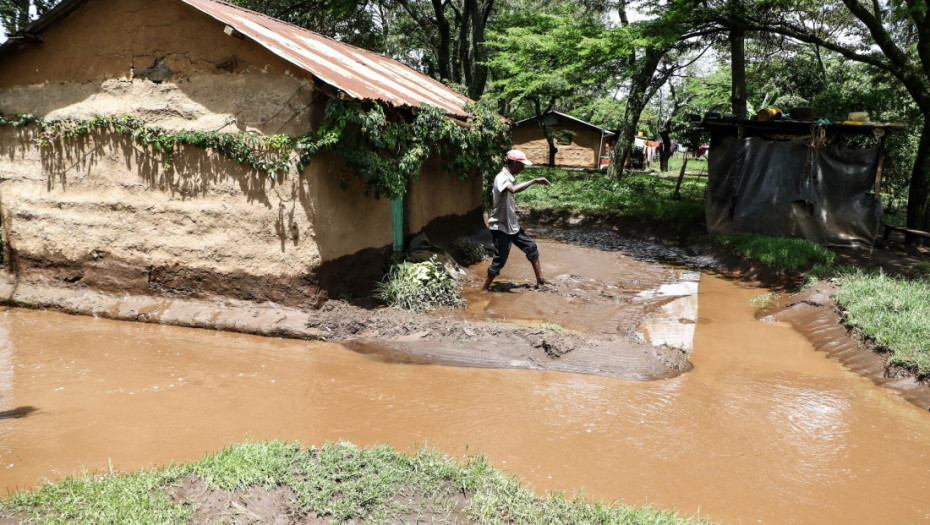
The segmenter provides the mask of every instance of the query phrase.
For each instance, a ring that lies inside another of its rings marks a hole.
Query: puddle
[[[658,346],[664,345],[690,352],[693,348],[693,341],[698,315],[698,285],[701,274],[691,271],[680,271],[678,275],[679,283],[665,284],[656,289],[640,292],[639,297],[650,298],[665,297],[671,299],[649,315],[638,325],[635,335],[641,340],[649,344]]]
[[[476,277],[463,291],[469,306],[464,316],[477,320],[496,319],[512,321],[517,320],[529,325],[541,319],[570,331],[584,333],[626,334],[630,328],[637,325],[646,313],[666,302],[668,298],[648,294],[662,286],[679,286],[680,275],[684,273],[696,278],[696,272],[684,272],[670,267],[636,259],[619,251],[607,251],[543,239],[536,239],[540,249],[543,274],[551,282],[542,291],[534,289],[535,277],[531,266],[519,250],[513,253],[489,293],[478,291],[490,261],[483,261],[469,270]]]
[[[710,275],[694,276],[672,268],[649,268],[621,255],[553,243],[545,247],[553,269],[574,261],[579,272],[563,271],[559,290],[577,290],[578,319],[567,305],[542,301],[553,294],[526,289],[484,295],[488,304],[467,315],[496,314],[521,319],[541,319],[532,313],[552,309],[547,321],[571,329],[615,329],[620,317],[648,314],[638,330],[652,341],[692,340],[693,371],[665,381],[639,382],[576,374],[413,365],[350,351],[341,346],[70,316],[49,312],[14,309],[0,310],[0,486],[8,492],[33,487],[44,478],[56,479],[83,470],[127,470],[193,460],[242,439],[299,440],[308,445],[345,438],[361,445],[388,443],[405,452],[425,443],[453,456],[483,451],[496,466],[522,477],[537,490],[582,490],[590,498],[677,509],[686,516],[696,512],[724,523],[895,524],[930,521],[930,414],[825,357],[785,323],[756,321],[750,299],[761,292]],[[505,270],[511,283],[533,276],[526,261],[515,257]]]

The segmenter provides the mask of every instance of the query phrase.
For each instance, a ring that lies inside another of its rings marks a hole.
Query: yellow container
[[[869,120],[869,112],[851,112],[848,116],[848,121],[860,122],[864,122]]]

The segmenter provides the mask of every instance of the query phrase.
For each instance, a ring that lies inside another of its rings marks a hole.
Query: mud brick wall
[[[363,293],[377,277],[392,241],[390,201],[367,196],[353,175],[348,191],[339,186],[345,170],[339,158],[318,155],[302,173],[280,174],[273,179],[199,148],[177,148],[173,168],[167,169],[161,155],[116,134],[102,131],[50,146],[37,145],[36,128],[0,128],[0,206],[7,271],[21,279],[108,290],[176,296],[222,296],[295,305],[315,304],[332,293]],[[87,118],[100,114],[132,115],[167,129],[217,130],[302,135],[320,120],[327,99],[310,75],[251,42],[225,35],[224,25],[179,2],[168,0],[90,0],[42,34],[43,43],[0,58],[0,110],[7,114],[32,113],[47,118]],[[407,197],[408,232],[440,218],[467,214],[481,207],[480,177],[460,181],[442,172],[440,159],[431,159]]]
[[[569,168],[593,168],[598,166],[598,152],[601,148],[601,155],[609,155],[608,140],[605,136],[603,147],[601,147],[601,133],[589,127],[571,122],[552,126],[553,133],[566,129],[576,133],[570,144],[562,144],[556,143],[557,151],[555,159],[555,166]],[[549,156],[549,149],[541,128],[534,122],[528,122],[515,128],[513,132],[513,147],[522,150],[534,164],[547,165]]]

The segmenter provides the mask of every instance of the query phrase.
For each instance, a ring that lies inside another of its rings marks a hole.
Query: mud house
[[[566,168],[581,168],[592,169],[602,166],[602,157],[607,157],[616,140],[615,133],[558,111],[549,111],[542,116],[523,120],[516,123],[513,129],[513,143],[515,148],[521,149],[534,164],[546,165],[549,161],[549,146],[544,134],[542,124],[548,125],[554,135],[557,151],[555,158],[555,166]]]
[[[300,172],[294,164],[282,173],[266,173],[209,149],[178,145],[169,163],[158,152],[109,127],[99,127],[73,139],[44,145],[37,126],[0,125],[0,206],[7,278],[126,293],[178,296],[221,296],[294,305],[311,305],[327,295],[356,292],[377,280],[394,241],[398,210],[388,199],[366,194],[358,177],[346,177],[345,160],[330,153],[320,153]],[[387,115],[411,115],[424,105],[440,108],[447,118],[465,120],[467,99],[398,62],[223,2],[208,0],[67,0],[0,47],[0,114],[31,114],[44,120],[71,119],[82,122],[103,115],[143,121],[147,127],[194,133],[228,132],[238,137],[301,136],[319,124],[330,99],[355,100],[379,104]],[[481,224],[481,177],[455,178],[444,172],[444,160],[433,154],[403,197],[403,235],[451,224],[463,228]]]

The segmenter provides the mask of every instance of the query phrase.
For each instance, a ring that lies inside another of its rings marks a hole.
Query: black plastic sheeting
[[[718,233],[760,233],[772,236],[803,238],[822,245],[867,247],[872,245],[877,235],[882,215],[880,200],[873,193],[880,148],[852,149],[832,144],[813,149],[805,141],[777,141],[754,137],[739,139],[735,137],[716,135],[711,145],[708,170],[709,178],[705,200],[705,211],[708,231]]]

